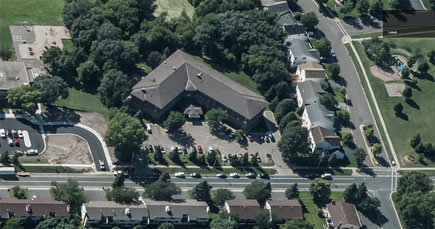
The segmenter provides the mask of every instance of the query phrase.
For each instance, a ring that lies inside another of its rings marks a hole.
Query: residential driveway
[[[278,134],[274,134],[276,141],[275,143],[268,143],[260,141],[260,133],[253,133],[254,142],[246,141],[242,143],[238,143],[235,139],[231,139],[225,135],[215,135],[210,133],[210,128],[204,123],[197,123],[187,122],[182,128],[184,132],[177,134],[172,134],[168,135],[163,128],[157,125],[152,125],[152,134],[149,134],[149,138],[146,144],[157,145],[163,146],[168,153],[171,149],[171,146],[187,146],[188,148],[197,147],[198,145],[202,146],[204,152],[208,151],[210,145],[213,149],[217,149],[224,154],[233,153],[231,154],[238,153],[237,154],[246,152],[254,154],[258,152],[263,162],[266,162],[266,154],[280,154],[276,144],[279,139]]]
[[[26,147],[23,139],[18,138],[19,142],[20,142],[19,146],[10,146],[5,138],[0,138],[0,153],[7,151],[12,155],[14,150],[20,150],[22,151],[30,149],[36,149],[41,153],[44,148],[44,143],[39,126],[37,126],[28,121],[24,119],[14,119],[4,118],[0,120],[0,129],[10,130],[26,130],[29,134],[31,145],[30,147]]]

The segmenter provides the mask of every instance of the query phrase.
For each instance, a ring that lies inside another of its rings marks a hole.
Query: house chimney
[[[176,68],[177,67],[173,66],[173,70],[176,70]]]

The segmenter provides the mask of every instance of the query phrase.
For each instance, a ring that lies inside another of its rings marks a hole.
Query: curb
[[[390,198],[393,208],[394,211],[398,221],[401,229],[403,229],[403,227],[401,223],[400,218],[396,209],[394,202],[392,198],[392,194],[396,192],[391,192],[390,194]]]
[[[108,149],[106,144],[103,139],[100,135],[100,134],[90,127],[87,126],[83,124],[78,123],[80,124],[75,124],[74,126],[82,128],[89,131],[97,137],[101,144],[106,158],[107,164],[108,162],[109,171],[111,170],[113,166]]]

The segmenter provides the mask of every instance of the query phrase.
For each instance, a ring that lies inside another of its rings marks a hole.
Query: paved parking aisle
[[[11,146],[8,143],[6,138],[0,138],[0,153],[7,151],[12,155],[14,150],[19,150],[24,151],[30,149],[35,149],[41,152],[44,148],[44,142],[40,130],[39,126],[35,125],[28,121],[24,119],[11,119],[8,118],[4,119],[0,119],[0,129],[10,130],[11,133],[12,129],[16,131],[21,130],[23,131],[23,137],[26,131],[27,133],[27,144],[23,138],[17,138],[19,142],[19,145]]]

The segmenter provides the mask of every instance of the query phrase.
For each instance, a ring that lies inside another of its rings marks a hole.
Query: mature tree
[[[340,6],[339,10],[342,14],[346,15],[347,14],[353,10],[354,6],[352,2],[353,1],[346,1]]]
[[[350,148],[354,148],[355,145],[352,133],[347,132],[343,132],[345,133],[342,133],[341,139],[344,145]]]
[[[175,229],[175,226],[173,224],[169,223],[165,223],[161,224],[158,228],[159,229]]]
[[[356,4],[356,8],[359,13],[363,15],[367,14],[370,7],[370,4],[368,0],[359,0]]]
[[[203,181],[199,183],[192,189],[192,197],[197,200],[202,201],[208,201],[211,199],[210,194],[210,190],[211,188],[207,181]]]
[[[297,186],[299,185],[296,183],[295,183],[293,184],[287,188],[285,192],[285,196],[289,199],[298,199],[299,197],[299,191]]]
[[[421,142],[421,137],[419,133],[418,132],[416,136],[415,134],[415,136],[411,138],[410,142],[410,146],[415,149]]]
[[[106,198],[117,203],[124,204],[130,204],[137,203],[140,195],[139,194],[136,190],[136,189],[128,187],[121,186],[119,187],[114,188],[111,190],[106,192]]]
[[[400,115],[401,113],[402,115],[403,109],[403,105],[399,102],[400,103],[395,104],[393,108],[394,111],[396,116]]]
[[[325,38],[320,38],[316,43],[316,47],[319,52],[321,56],[326,57],[330,56],[331,46],[331,45],[330,41]]]
[[[104,73],[103,78],[100,85],[97,90],[98,90],[98,94],[101,102],[109,107],[122,105],[124,99],[127,95],[129,91],[127,81],[128,83],[127,75],[120,71],[115,69],[111,69]]]
[[[419,191],[400,196],[400,198],[397,202],[397,207],[402,217],[401,217],[405,222],[407,228],[417,228],[422,229],[429,228],[433,228],[435,221],[435,215],[434,211],[435,201],[435,192],[425,194]]]
[[[308,152],[309,144],[308,136],[309,136],[308,130],[304,127],[300,126],[287,126],[284,130],[281,138],[278,142],[278,146],[283,156],[288,158],[297,154],[298,153],[304,153]]]
[[[87,86],[88,85],[92,85],[96,83],[94,82],[101,80],[101,72],[98,66],[93,63],[95,62],[91,61],[88,61],[81,63],[77,70],[78,76],[77,81],[81,83],[83,87]]]
[[[119,187],[124,186],[125,177],[124,177],[123,173],[119,173],[115,178],[112,184],[112,188],[116,188]]]
[[[0,162],[4,165],[10,165],[11,163],[10,158],[8,154],[8,151],[6,151],[2,154],[1,155]]]
[[[303,219],[296,218],[288,221],[283,225],[279,228],[282,229],[314,229],[314,225],[311,223],[303,220]]]
[[[240,164],[244,166],[249,166],[249,155],[246,151],[240,159]]]
[[[86,202],[86,197],[84,191],[79,185],[77,181],[70,179],[68,179],[66,183],[57,183],[56,181],[52,181],[51,183],[50,194],[55,200],[64,201],[70,206],[70,212],[79,214],[81,207],[84,202]]]
[[[410,56],[408,60],[408,65],[411,69],[413,67],[417,60],[418,59],[417,54],[414,54]]]
[[[196,148],[194,147],[190,153],[188,155],[188,159],[193,162],[196,162],[197,160],[197,156],[198,154]]]
[[[432,10],[435,10],[435,0],[429,0],[429,3]]]
[[[215,109],[215,108],[210,110],[205,114],[205,118],[208,123],[209,126],[214,130],[216,130],[222,123],[224,121],[228,118],[228,116],[227,112],[219,108],[220,109]]]
[[[207,163],[211,166],[213,166],[217,163],[218,157],[217,153],[214,149],[213,151],[210,151],[206,156]]]
[[[36,90],[32,87],[29,85],[23,85],[18,87],[9,89],[7,92],[6,98],[9,104],[13,105],[15,107],[21,108],[25,111],[29,113],[33,113],[36,111],[37,107],[37,103],[41,101],[42,99],[42,93]]]
[[[278,103],[278,104],[275,109],[275,116],[278,121],[279,122],[283,116],[290,112],[295,111],[295,110],[297,106],[293,99],[285,99]]]
[[[332,110],[336,110],[336,105],[337,107],[338,103],[335,98],[332,94],[327,93],[320,96],[320,103],[326,107],[327,109]]]
[[[398,9],[400,5],[400,1],[398,0],[388,0],[386,1],[389,8],[389,10],[396,10]]]
[[[402,69],[401,74],[401,78],[404,79],[409,79],[410,73],[410,69],[406,66]]]
[[[186,122],[186,119],[182,113],[175,111],[171,111],[169,114],[167,119],[163,123],[165,127],[169,132],[173,132],[180,129]]]
[[[74,220],[72,220],[69,222],[67,218],[53,217],[49,217],[49,218],[42,221],[36,226],[36,229],[48,229],[46,228],[54,229],[74,229],[78,227],[75,224]]]
[[[255,181],[250,184],[246,186],[243,192],[245,196],[246,199],[255,199],[261,204],[259,205],[263,205],[267,199],[271,197],[271,190],[268,186],[268,185],[261,181]]]
[[[180,156],[178,152],[178,149],[176,148],[170,152],[169,155],[169,159],[174,162],[176,163],[180,162]]]
[[[400,178],[399,178],[398,182],[398,186],[397,193],[401,195],[406,193],[406,194],[415,192],[420,191],[423,193],[427,193],[433,190],[433,186],[430,179],[429,178],[426,174],[416,171],[412,171],[408,173],[407,173]]]
[[[160,148],[160,147],[156,149],[154,153],[154,157],[153,157],[155,161],[160,162],[162,162],[164,159],[163,154]]]
[[[7,61],[12,57],[13,53],[12,49],[8,46],[3,44],[1,45],[0,46],[0,57],[3,61]]]
[[[433,50],[429,52],[428,55],[429,61],[433,64],[435,64],[435,50]]]
[[[338,124],[345,127],[349,126],[351,124],[350,119],[350,113],[346,110],[340,110],[336,112],[337,114],[336,120]]]
[[[358,186],[354,183],[350,185],[346,188],[346,189],[343,194],[343,197],[346,202],[352,203],[356,203],[358,200],[358,196],[357,198],[358,192]]]
[[[267,229],[274,228],[276,223],[276,219],[277,219],[276,213],[272,212],[272,214],[266,209],[261,209],[261,210],[255,213],[255,221],[258,226],[258,229]]]
[[[370,7],[369,11],[370,15],[374,16],[378,16],[382,14],[383,6],[383,2],[381,1],[377,1],[373,3]]]
[[[324,180],[319,178],[316,178],[310,185],[310,186],[309,190],[315,201],[320,203],[324,203],[328,202],[329,198],[331,194],[330,182]]]
[[[339,77],[341,69],[339,64],[337,63],[331,63],[333,64],[329,64],[326,68],[327,72],[330,74],[331,78],[336,79]]]
[[[161,201],[168,201],[172,200],[172,195],[177,195],[181,193],[181,189],[174,184],[175,183],[160,181],[158,181],[154,183],[149,185],[145,188],[145,193],[143,194],[154,200]]]
[[[211,198],[216,205],[219,206],[223,206],[226,200],[230,200],[235,198],[235,197],[232,191],[228,189],[217,189],[214,193],[213,191]]]
[[[237,229],[239,228],[238,224],[239,225],[234,219],[231,219],[218,217],[218,218],[213,219],[210,224],[210,228],[213,229]]]
[[[319,21],[316,14],[313,12],[308,12],[310,13],[303,14],[300,19],[300,21],[304,26],[306,28],[310,30],[314,30],[316,25],[320,22]]]
[[[162,61],[162,55],[157,51],[154,51],[150,52],[147,58],[147,61],[149,64],[153,69],[157,67]]]
[[[374,133],[374,125],[371,123],[367,123],[367,124],[363,126],[363,132],[365,136],[369,139],[372,137],[373,137]]]
[[[14,153],[12,159],[11,158],[11,163],[15,166],[19,167],[22,166],[19,160],[20,154],[18,153]]]
[[[12,187],[10,191],[12,196],[17,198],[20,199],[27,199],[28,197],[27,198],[27,193],[26,189],[22,188],[18,185],[14,185],[16,186]]]
[[[2,228],[5,229],[16,229],[21,228],[21,222],[18,218],[12,217],[8,219],[4,225],[2,225]]]
[[[115,156],[122,161],[129,161],[131,158],[133,152],[139,152],[140,146],[147,138],[147,135],[145,134],[145,130],[140,121],[132,117],[125,113],[119,112],[113,118],[109,120],[108,129],[105,134],[104,139],[106,143],[110,146],[115,147]]]
[[[168,172],[165,172],[161,174],[159,178],[159,181],[168,182],[170,180],[170,176]]]
[[[59,60],[60,56],[62,55],[62,51],[59,47],[53,46],[44,51],[41,57],[41,59],[48,67],[50,72],[57,72],[60,67]]]
[[[97,66],[105,72],[111,69],[119,69],[127,73],[132,71],[135,67],[135,60],[137,55],[138,55],[134,49],[134,45],[127,42],[123,42],[119,40],[106,39],[98,43],[97,47],[93,50],[92,55],[94,62]]]
[[[363,149],[361,148],[357,148],[354,153],[354,156],[358,167],[362,167],[363,166],[363,162],[364,162],[367,156],[367,152]]]
[[[243,140],[244,136],[244,134],[243,130],[239,129],[236,130],[234,135],[237,141],[239,141]]]
[[[382,145],[378,143],[376,143],[370,148],[374,156],[375,157],[379,157],[382,152]]]
[[[58,98],[66,98],[68,95],[68,86],[63,79],[57,76],[55,76],[44,75],[38,77],[34,80],[33,87],[35,90],[41,93],[41,98],[40,102],[48,104],[55,102]]]
[[[421,63],[418,65],[418,71],[423,74],[426,74],[427,73],[429,69],[429,65],[425,62]]]

